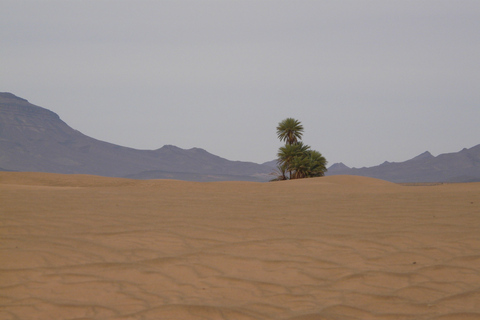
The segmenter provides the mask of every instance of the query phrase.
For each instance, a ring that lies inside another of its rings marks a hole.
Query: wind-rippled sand
[[[344,319],[434,319],[442,320],[480,319],[480,183],[427,186],[405,186],[363,177],[339,176],[271,183],[228,182],[200,183],[163,180],[140,181],[89,176],[2,172],[0,179],[0,319],[287,319],[291,320]]]

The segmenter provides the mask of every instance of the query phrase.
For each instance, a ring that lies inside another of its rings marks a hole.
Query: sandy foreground
[[[339,176],[271,183],[231,182],[199,183],[164,180],[143,181],[76,175],[1,172],[0,180],[0,319],[287,319],[291,320],[344,319],[480,319],[480,183],[427,186],[403,186],[375,179],[349,176]]]

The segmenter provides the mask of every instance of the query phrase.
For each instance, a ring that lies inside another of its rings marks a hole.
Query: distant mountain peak
[[[412,160],[423,160],[431,158],[435,158],[434,157],[429,151],[426,151],[421,154],[411,159]]]
[[[0,92],[0,98],[7,99],[11,99],[20,100],[26,102],[28,102],[28,100],[21,98],[11,93],[7,92]]]
[[[172,145],[165,145],[158,149],[159,150],[184,150],[176,146]]]
[[[195,147],[189,149],[185,149],[178,147],[174,145],[168,145],[165,145],[155,151],[168,151],[178,153],[187,153],[191,154],[196,153],[196,154],[200,153],[215,156],[204,149]]]
[[[350,169],[349,167],[344,164],[345,163],[339,162],[341,163],[335,163],[328,168],[328,172],[329,171],[344,170]]]
[[[209,152],[202,148],[196,147],[194,147],[187,150],[191,151],[200,152],[206,153],[210,153]]]
[[[50,117],[55,119],[59,119],[59,116],[55,113],[49,110],[33,104],[29,103],[28,100],[19,97],[11,93],[7,92],[0,92],[0,106],[4,111],[8,110],[22,113],[28,115],[36,115]]]

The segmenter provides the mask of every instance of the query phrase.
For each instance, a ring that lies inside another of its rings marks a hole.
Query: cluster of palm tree
[[[320,152],[310,149],[310,146],[304,144],[301,140],[304,129],[302,124],[298,120],[291,118],[287,118],[280,122],[277,127],[277,137],[286,144],[279,148],[277,155],[277,168],[276,177],[271,181],[317,177],[323,176],[326,171],[327,162]]]

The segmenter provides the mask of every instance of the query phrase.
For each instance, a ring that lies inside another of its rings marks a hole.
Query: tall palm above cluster
[[[287,118],[280,122],[277,127],[277,135],[280,140],[287,143],[285,144],[291,145],[296,144],[302,137],[304,129],[303,125],[298,120],[291,118]]]
[[[297,120],[293,118],[287,118],[280,122],[277,127],[277,137],[286,144],[279,148],[277,155],[277,164],[278,164],[275,181],[282,180],[316,177],[323,176],[327,170],[326,168],[327,160],[317,151],[311,150],[309,146],[304,144],[301,140],[304,129],[303,125]]]

